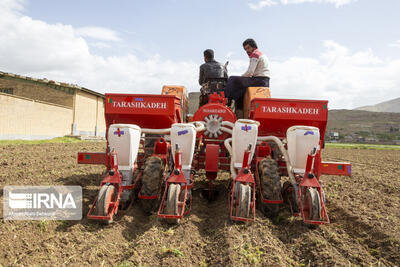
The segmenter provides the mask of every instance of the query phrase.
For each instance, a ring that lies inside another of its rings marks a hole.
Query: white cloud
[[[24,6],[25,2],[24,0],[1,0],[0,3],[0,11],[1,13],[5,12],[4,13],[12,11],[15,12],[19,12],[23,10],[24,10]]]
[[[90,42],[89,45],[90,46],[100,49],[105,49],[113,47],[109,44],[104,42]]]
[[[323,43],[325,50],[319,56],[315,58],[295,56],[283,61],[277,61],[271,60],[271,93],[273,97],[282,98],[321,99],[329,100],[329,106],[332,108],[353,108],[370,104],[374,104],[400,96],[400,59],[382,59],[373,54],[372,49],[367,49],[362,51],[352,52],[347,48],[333,41],[326,41]],[[240,74],[244,71],[248,63],[247,61],[230,61],[231,73]]]
[[[396,42],[389,45],[391,47],[393,47],[400,48],[400,40],[397,40]]]
[[[22,5],[14,5],[10,3],[6,8],[0,10],[0,34],[2,40],[7,40],[7,42],[0,42],[0,70],[41,78],[45,78],[77,84],[101,92],[126,92],[149,93],[160,93],[163,84],[186,84],[190,88],[198,88],[196,84],[198,72],[198,66],[192,62],[176,62],[157,56],[141,60],[132,54],[106,57],[97,55],[90,51],[90,46],[98,48],[107,48],[108,44],[104,42],[88,42],[83,36],[109,41],[118,41],[117,37],[111,30],[107,31],[102,28],[92,27],[76,29],[70,25],[58,24],[49,24],[43,21],[33,19],[20,13]]]
[[[340,7],[347,4],[357,1],[358,0],[259,0],[258,2],[254,3],[248,3],[248,4],[251,9],[258,10],[267,7],[280,4],[283,5],[297,4],[308,3],[321,3],[334,4],[336,8]]]
[[[255,4],[254,3],[250,3],[248,4],[250,8],[255,10],[260,9],[264,7],[267,7],[272,6],[278,4],[276,1],[272,0],[262,0]]]
[[[77,28],[75,31],[78,36],[88,37],[94,39],[105,41],[119,41],[121,40],[116,32],[112,30],[106,28],[100,27],[96,27],[90,26],[92,27],[85,27]]]
[[[190,61],[174,61],[159,55],[142,59],[133,54],[106,57],[98,55],[90,50],[90,46],[96,46],[96,40],[92,43],[77,33],[73,26],[61,24],[51,24],[25,16],[21,13],[23,6],[14,4],[10,1],[6,8],[0,8],[0,35],[4,41],[0,42],[0,70],[40,78],[45,78],[77,84],[101,92],[160,93],[163,84],[184,84],[191,92],[199,89],[197,82],[199,65]],[[370,48],[359,51],[353,51],[334,41],[324,41],[324,52],[314,58],[294,56],[284,60],[271,60],[271,89],[273,97],[312,99],[329,99],[331,108],[352,108],[376,103],[400,96],[400,58],[384,59],[376,56]],[[228,67],[230,74],[242,74],[248,66],[248,60],[238,60],[235,54],[228,53],[231,62]],[[105,47],[99,41],[98,48]],[[268,56],[274,59],[274,54]]]

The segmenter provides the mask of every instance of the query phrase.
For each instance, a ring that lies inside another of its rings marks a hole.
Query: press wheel
[[[251,206],[251,189],[250,185],[239,184],[239,195],[238,212],[238,216],[244,218],[249,218]]]
[[[181,186],[178,184],[170,184],[168,188],[167,202],[166,205],[166,214],[171,215],[178,215],[179,213],[179,197],[181,189]],[[180,220],[181,219],[168,219],[168,222],[175,223],[179,224]]]
[[[314,188],[308,187],[305,192],[304,194],[303,201],[303,212],[305,219],[310,220],[317,221],[321,221],[321,206],[320,197],[318,192],[316,188]],[[315,228],[318,224],[310,224],[309,227]]]
[[[100,190],[98,196],[97,202],[96,203],[96,207],[97,215],[102,216],[107,216],[109,212],[110,208],[112,208],[112,202],[116,203],[115,202],[116,198],[116,191],[114,185],[103,185]],[[113,218],[109,219],[111,220],[104,221],[108,224],[112,222]]]

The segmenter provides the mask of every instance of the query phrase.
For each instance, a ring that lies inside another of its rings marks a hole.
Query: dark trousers
[[[267,77],[250,77],[234,76],[230,76],[227,82],[225,89],[225,96],[226,98],[235,100],[236,104],[236,107],[240,109],[243,107],[243,97],[248,87],[269,87],[269,80],[271,80]]]

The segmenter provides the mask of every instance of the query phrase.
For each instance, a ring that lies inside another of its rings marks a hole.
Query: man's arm
[[[202,66],[200,66],[199,80],[199,84],[202,85],[205,81],[204,72],[204,68],[203,70]]]
[[[258,57],[250,57],[250,61],[248,69],[242,76],[247,77],[252,77],[254,74],[256,67],[258,63]]]

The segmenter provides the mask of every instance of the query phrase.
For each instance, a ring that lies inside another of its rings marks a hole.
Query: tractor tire
[[[282,153],[279,148],[278,145],[274,142],[268,142],[269,145],[271,149],[271,155],[272,159],[276,160],[277,161],[281,159],[282,157]]]
[[[297,203],[297,199],[298,197],[292,184],[290,181],[285,181],[282,187],[282,194],[284,202],[285,203],[288,205],[292,214],[298,214],[300,211],[299,207]]]
[[[98,197],[96,204],[96,207],[97,215],[102,216],[107,216],[110,206],[110,202],[115,202],[116,198],[116,191],[114,186],[105,184],[101,188],[99,192]],[[110,224],[113,220],[113,218],[109,219],[111,220],[103,221],[107,224]]]
[[[268,157],[260,161],[258,168],[261,186],[261,191],[263,195],[263,198],[270,200],[281,200],[281,178],[279,174],[279,169],[278,165],[276,161],[270,157]],[[279,204],[261,203],[261,209],[265,216],[272,218],[276,217],[279,213]]]
[[[166,214],[171,215],[178,215],[179,213],[179,194],[180,196],[181,186],[178,184],[170,184],[168,190],[167,200],[166,207]],[[180,222],[180,219],[168,219],[167,221],[170,223],[177,224]]]
[[[157,195],[160,191],[161,184],[163,175],[164,165],[162,159],[158,157],[152,157],[148,158],[145,163],[144,168],[143,175],[141,179],[142,185],[141,194],[145,196],[152,196]],[[157,209],[159,200],[157,199],[141,199],[142,207],[145,212],[149,214],[153,212]]]
[[[145,134],[144,146],[145,154],[146,156],[150,156],[153,155],[154,151],[154,148],[156,143],[158,139],[159,138],[164,136],[160,134],[147,134],[146,136]]]
[[[238,216],[244,218],[249,218],[251,206],[251,189],[250,185],[248,185],[240,184],[239,187],[238,212]]]

